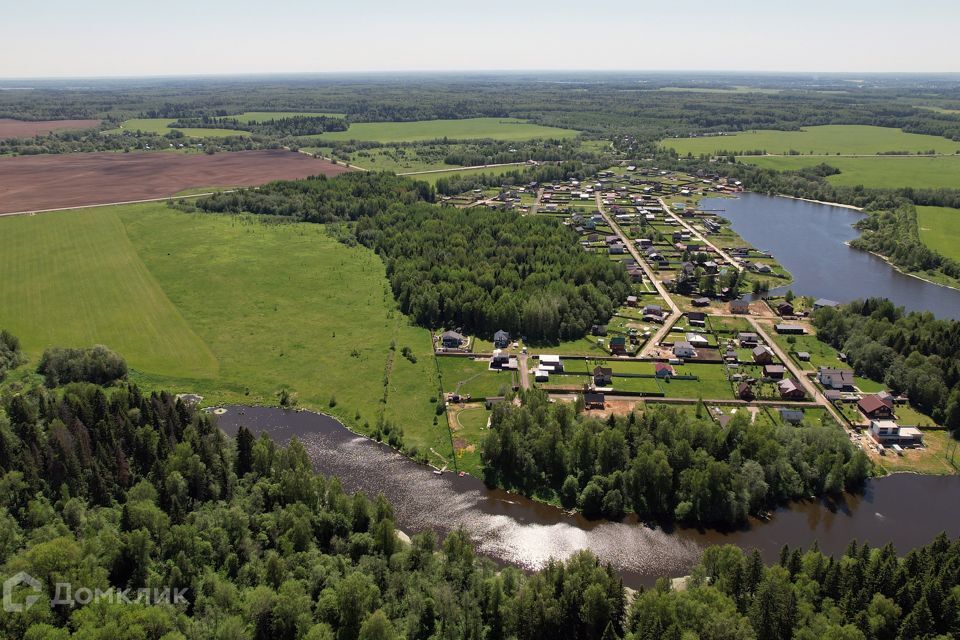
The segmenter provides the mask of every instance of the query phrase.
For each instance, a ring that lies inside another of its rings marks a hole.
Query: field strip
[[[236,190],[215,191],[177,196],[168,196],[157,198],[103,203],[35,210],[31,210],[15,212],[0,213],[0,217],[28,215],[54,212],[103,207],[168,201],[170,200],[188,198],[194,198],[213,195],[219,193],[230,193]]]
[[[399,176],[411,176],[438,173],[461,171],[489,168],[493,168],[505,166],[514,166],[525,165],[528,163],[524,161],[525,162],[502,163],[448,168],[410,172],[398,173]]]

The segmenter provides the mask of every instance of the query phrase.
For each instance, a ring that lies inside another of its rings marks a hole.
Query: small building
[[[597,324],[591,325],[591,335],[596,336],[606,336],[608,332],[607,329],[607,325]]]
[[[847,369],[837,369],[824,367],[820,367],[817,374],[817,379],[824,388],[838,390],[847,390],[854,388],[854,371]]]
[[[759,340],[757,333],[743,332],[739,332],[737,338],[740,348],[754,348],[758,346]]]
[[[800,409],[779,408],[779,413],[781,420],[785,423],[795,425],[802,423],[804,416],[804,412]]]
[[[687,312],[686,314],[688,322],[691,326],[704,327],[706,323],[707,314],[703,312]]]
[[[770,347],[763,345],[759,345],[752,350],[752,355],[754,363],[764,365],[771,365],[774,361],[774,355]]]
[[[749,383],[745,382],[741,382],[738,387],[737,393],[737,397],[742,400],[748,401],[752,401],[755,397],[755,395],[752,387]]]
[[[840,303],[835,301],[823,298],[818,298],[820,299],[815,300],[813,306],[814,310],[815,310],[827,307],[832,308],[839,306]]]
[[[631,295],[626,297],[626,302],[627,306],[632,307],[637,307],[638,305],[638,300],[637,296]]]
[[[801,400],[805,397],[805,393],[797,381],[792,379],[787,379],[785,380],[781,380],[778,384],[778,390],[782,399],[787,400]]]
[[[697,352],[691,343],[687,341],[681,341],[674,344],[672,351],[675,356],[679,358],[697,358]]]
[[[862,397],[858,402],[858,407],[863,414],[868,418],[872,420],[883,420],[893,418],[894,413],[892,400],[888,403],[877,394],[870,394]]]
[[[584,396],[585,409],[599,409],[601,410],[605,408],[605,399],[603,393],[585,393]]]
[[[785,372],[785,366],[778,364],[768,364],[764,366],[764,377],[777,380],[783,379]]]
[[[736,314],[750,314],[749,301],[745,299],[738,299],[730,302],[729,304],[730,312]]]
[[[593,369],[593,378],[595,386],[602,387],[608,386],[612,384],[613,371],[612,368],[598,366]]]
[[[711,300],[707,297],[700,297],[693,300],[692,301],[693,306],[698,307],[705,307],[710,305]]]
[[[626,338],[623,336],[616,336],[611,338],[609,342],[610,349],[612,354],[617,355],[626,355]]]
[[[539,356],[539,368],[555,373],[563,372],[564,368],[561,359],[559,355],[546,355],[544,354]]]
[[[686,341],[690,343],[695,348],[703,348],[708,347],[709,343],[708,339],[704,336],[700,334],[696,333],[686,333],[685,335]]]
[[[811,358],[810,352],[802,351],[796,354],[798,360],[805,362],[810,362]]]
[[[447,331],[440,335],[440,339],[441,343],[444,348],[453,349],[460,348],[466,340],[464,336],[455,331]]]
[[[646,305],[642,310],[644,316],[650,316],[663,317],[663,310],[661,306],[657,305]]]
[[[490,367],[496,369],[501,369],[509,367],[510,360],[509,355],[498,350],[494,352],[491,362]]]
[[[803,335],[807,332],[803,326],[794,324],[778,324],[774,326],[777,333],[785,335]]]
[[[534,371],[535,382],[548,382],[549,380],[550,370],[539,368]]]
[[[788,302],[782,302],[776,306],[777,313],[782,316],[790,316],[794,315],[794,308],[792,304]]]
[[[510,335],[507,331],[499,330],[494,334],[493,343],[496,348],[504,348],[508,347],[511,341]]]
[[[657,362],[655,365],[655,376],[658,378],[668,378],[672,377],[676,375],[673,366],[667,363]]]
[[[871,420],[870,427],[870,434],[876,442],[882,445],[917,446],[922,446],[923,442],[923,436],[921,431],[914,427],[905,427],[898,425],[894,420]]]

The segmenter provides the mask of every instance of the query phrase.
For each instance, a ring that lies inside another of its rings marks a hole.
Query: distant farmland
[[[957,187],[960,183],[960,156],[917,157],[913,156],[841,157],[779,156],[742,156],[738,161],[780,171],[795,170],[824,163],[839,169],[842,173],[826,178],[832,184],[846,186],[861,185],[868,188],[898,188],[905,187],[924,188]]]
[[[145,119],[132,119],[124,121],[119,128],[104,131],[108,134],[121,134],[127,132],[133,133],[138,131],[160,135],[165,135],[173,131],[182,132],[186,137],[201,138],[211,138],[235,136],[249,136],[250,132],[241,130],[210,128],[173,128],[169,126],[177,119],[163,118],[147,118]]]
[[[824,125],[804,128],[800,131],[784,131],[764,130],[744,132],[730,135],[693,138],[666,139],[660,144],[677,150],[680,154],[709,155],[724,151],[738,153],[761,150],[771,154],[786,154],[792,152],[803,154],[863,154],[872,155],[879,152],[902,151],[915,153],[929,151],[952,154],[960,151],[960,143],[936,136],[906,133],[899,129],[859,125]]]
[[[473,118],[456,120],[438,120],[402,122],[364,123],[351,124],[347,131],[330,132],[311,137],[319,146],[328,141],[345,141],[352,140],[388,143],[424,141],[443,138],[456,139],[474,139],[525,140],[537,138],[565,138],[577,136],[578,132],[573,130],[550,127],[533,124],[514,118]]]
[[[207,187],[254,186],[274,180],[301,178],[317,174],[334,175],[350,170],[343,166],[289,151],[268,150],[217,153],[213,155],[169,152],[98,153],[43,155],[0,158],[0,214],[131,201],[171,196],[188,189]]]
[[[44,135],[56,131],[82,130],[96,128],[102,121],[89,119],[83,120],[63,120],[27,121],[4,118],[0,118],[0,139],[32,137],[38,135]]]

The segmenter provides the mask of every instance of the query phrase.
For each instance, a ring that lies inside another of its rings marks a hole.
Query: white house
[[[697,351],[689,341],[682,341],[674,344],[673,349],[673,354],[679,358],[697,358]]]

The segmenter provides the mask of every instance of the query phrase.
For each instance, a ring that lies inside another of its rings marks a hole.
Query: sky
[[[336,3],[322,0],[0,0],[0,77],[13,78],[398,71],[544,70],[914,72],[960,72],[960,48],[956,44],[960,5],[957,0],[659,0],[595,0],[575,2],[567,0],[345,0]]]

